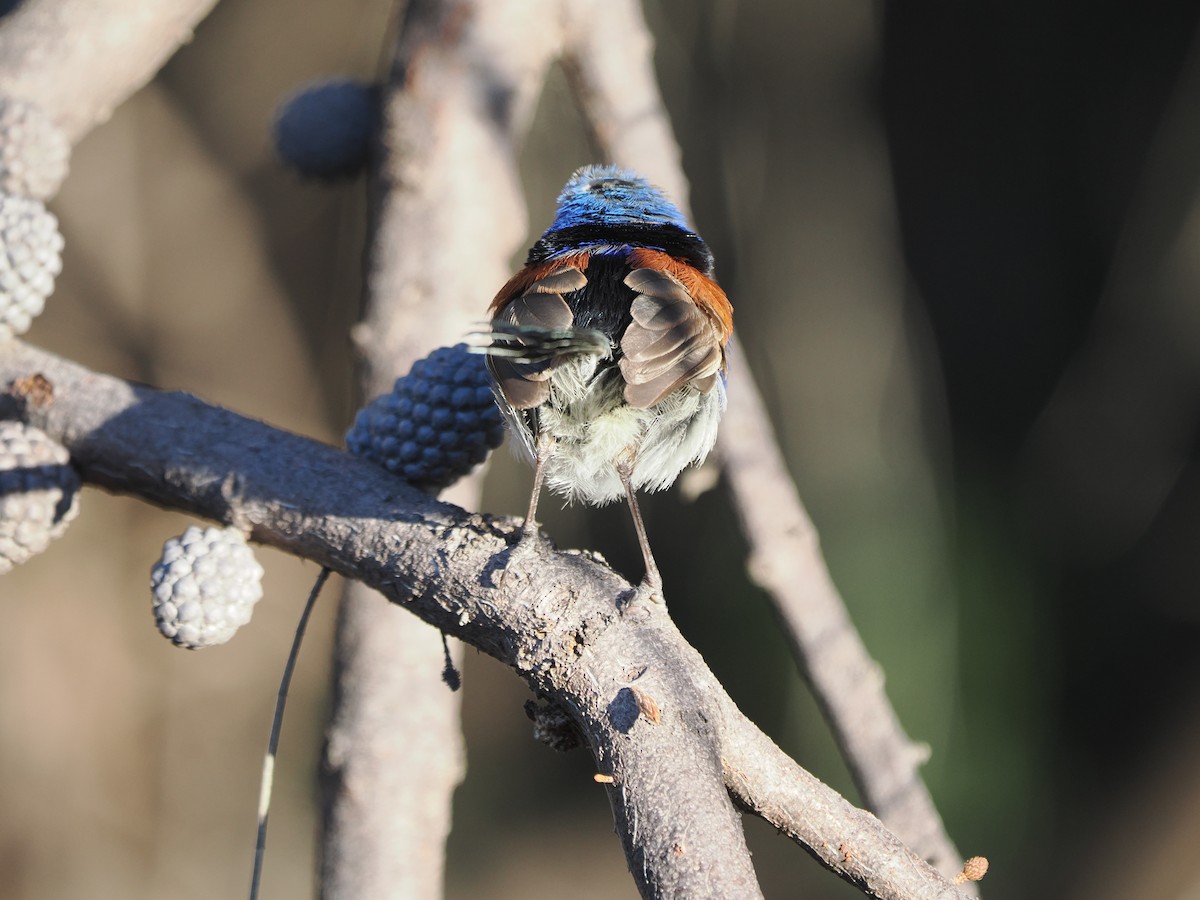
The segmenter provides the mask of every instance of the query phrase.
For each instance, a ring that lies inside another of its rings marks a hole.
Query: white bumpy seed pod
[[[10,97],[0,97],[0,191],[6,194],[46,200],[57,192],[67,174],[70,146],[67,136],[50,117],[38,105]]]
[[[0,341],[28,331],[34,317],[41,313],[46,300],[53,291],[55,278],[61,270],[61,254],[63,242],[55,216],[47,211],[41,201],[0,193]]]
[[[0,575],[46,549],[50,542],[61,535],[77,514],[80,479],[70,464],[67,450],[36,428],[16,421],[0,421]]]
[[[241,532],[235,528],[225,528],[190,526],[182,535],[165,542],[162,556],[151,570],[153,609],[159,631],[178,646],[199,649],[224,643],[242,626],[249,622],[254,607],[261,597],[263,570]]]

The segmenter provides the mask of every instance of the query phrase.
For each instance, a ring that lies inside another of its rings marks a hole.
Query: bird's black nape
[[[623,223],[609,225],[587,224],[547,231],[531,248],[526,261],[527,265],[539,263],[565,251],[585,250],[590,246],[604,245],[644,247],[662,251],[673,257],[684,260],[708,277],[712,277],[714,272],[713,256],[706,243],[695,233],[673,225],[657,223],[652,224]]]

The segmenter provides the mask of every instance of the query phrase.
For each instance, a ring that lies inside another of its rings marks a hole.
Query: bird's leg
[[[509,550],[504,571],[499,580],[502,588],[507,580],[508,573],[514,564],[531,553],[538,543],[539,530],[536,518],[537,509],[545,477],[547,465],[555,447],[555,437],[549,432],[540,432],[536,438],[535,453],[535,469],[532,490],[527,514],[522,525],[517,543]]]
[[[555,446],[555,438],[551,432],[540,432],[536,438],[535,457],[535,469],[531,495],[528,510],[522,528],[521,543],[538,533],[538,527],[536,517],[537,509],[545,477],[547,465]]]
[[[638,588],[638,592],[648,594],[652,601],[662,603],[662,579],[650,548],[648,538],[632,482],[633,461],[631,453],[617,461],[616,469],[624,489],[640,546],[644,558],[645,572],[642,581]]]

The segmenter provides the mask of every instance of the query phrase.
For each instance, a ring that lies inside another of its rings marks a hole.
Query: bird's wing
[[[533,409],[549,397],[548,381],[556,361],[565,353],[573,352],[581,336],[571,327],[575,317],[562,295],[581,289],[588,282],[582,271],[570,264],[547,272],[523,287],[523,291],[504,304],[492,326],[494,343],[486,361],[504,399],[516,410]]]
[[[723,364],[722,339],[714,322],[699,306],[680,281],[671,274],[656,268],[636,268],[625,278],[625,284],[637,294],[631,306],[632,320],[621,340],[622,357],[619,368],[626,383],[624,394],[626,402],[633,407],[644,409],[655,405],[679,387],[689,382],[702,392],[710,391]]]

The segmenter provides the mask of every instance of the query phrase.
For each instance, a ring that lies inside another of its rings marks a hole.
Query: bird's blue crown
[[[686,260],[707,276],[713,274],[712,255],[704,241],[691,229],[683,213],[659,190],[638,174],[616,166],[592,165],[577,170],[560,193],[555,220],[530,250],[526,264],[538,263],[559,256],[593,248],[647,247],[663,251],[674,257]]]
[[[681,211],[657,188],[635,172],[612,165],[592,165],[576,170],[559,195],[556,216],[547,233],[584,226],[669,225],[690,232],[690,227]]]

